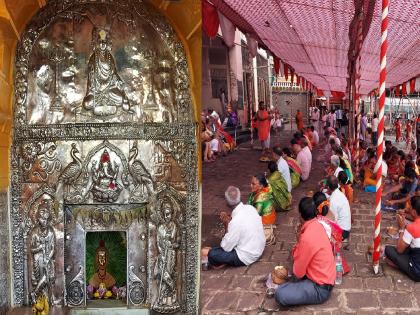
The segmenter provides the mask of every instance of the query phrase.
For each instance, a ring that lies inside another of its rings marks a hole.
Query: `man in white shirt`
[[[374,113],[374,117],[372,121],[372,143],[375,147],[377,144],[377,134],[378,130],[379,120],[376,113],[375,115]]]
[[[288,189],[289,192],[293,191],[292,190],[292,185],[291,181],[290,170],[288,164],[284,158],[283,159],[283,154],[282,150],[279,145],[272,148],[274,153],[278,158],[277,163],[278,171],[279,171],[286,182]]]
[[[336,127],[338,131],[338,134],[341,135],[341,127],[343,112],[339,107],[335,112],[336,118]]]
[[[334,215],[336,222],[343,230],[343,240],[348,239],[350,234],[351,226],[351,212],[349,203],[345,195],[340,191],[339,187],[339,183],[337,177],[333,175],[327,177],[327,185],[329,198],[330,208],[331,211]]]
[[[311,123],[313,127],[317,130],[319,130],[319,125],[320,113],[318,109],[318,108],[315,107],[311,114]]]
[[[315,126],[311,126],[310,128],[312,132],[313,136],[313,141],[315,145],[318,145],[319,143],[319,135],[318,131],[313,127]]]
[[[334,111],[335,110],[331,110],[331,111],[328,118],[330,126],[331,127],[335,129],[336,127],[336,115]]]
[[[332,155],[330,161],[331,166],[335,169],[334,174],[334,176],[338,178],[338,174],[342,171],[344,171],[343,168],[340,167],[340,160],[339,156],[335,155]]]
[[[300,144],[295,140],[297,139],[292,139],[291,142],[293,151],[294,151],[297,157],[296,160],[300,167],[302,172],[301,177],[302,180],[305,181],[309,178],[310,170],[311,172],[312,155],[308,147],[305,139],[301,139]]]
[[[250,205],[244,205],[241,201],[241,194],[239,188],[230,185],[225,192],[225,196],[228,206],[233,209],[231,217],[225,212],[221,214],[221,219],[227,228],[225,234],[219,247],[212,248],[208,253],[208,260],[210,265],[215,266],[227,265],[236,266],[243,266],[252,264],[260,258],[264,250],[266,241],[262,221],[256,209]]]

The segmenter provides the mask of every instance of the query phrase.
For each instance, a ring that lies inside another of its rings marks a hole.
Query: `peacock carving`
[[[146,187],[148,193],[151,194],[154,190],[154,182],[150,174],[145,167],[141,161],[136,159],[138,155],[138,151],[137,142],[135,142],[129,152],[129,171],[135,183],[135,191],[139,187],[141,187],[143,193],[143,187]]]
[[[82,169],[82,161],[75,154],[80,152],[77,148],[75,143],[72,143],[70,154],[72,158],[72,160],[65,168],[61,173],[59,177],[60,181],[67,185],[67,193],[69,193],[69,186],[80,176]]]

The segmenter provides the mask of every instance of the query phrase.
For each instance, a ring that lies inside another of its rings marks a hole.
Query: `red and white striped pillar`
[[[377,155],[376,191],[376,197],[375,220],[374,225],[375,229],[374,234],[374,242],[373,265],[375,274],[377,274],[379,270],[380,248],[380,239],[381,235],[380,230],[381,224],[381,206],[382,184],[382,157],[383,151],[384,129],[384,106],[385,102],[386,64],[386,59],[388,44],[387,36],[388,22],[388,16],[389,0],[382,0],[382,11],[381,34],[380,68],[379,104],[379,121],[378,132]]]
[[[355,128],[356,154],[356,167],[355,169],[357,174],[359,171],[359,160],[360,156],[359,151],[359,144],[360,122],[360,99],[361,77],[361,52],[363,41],[363,12],[361,12],[359,16],[358,31],[357,37],[358,45],[358,56],[356,66],[356,73],[355,78],[356,82],[355,87],[356,87],[354,95],[355,99],[355,104],[356,124]]]

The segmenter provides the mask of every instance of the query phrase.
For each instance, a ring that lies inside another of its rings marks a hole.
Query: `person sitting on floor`
[[[277,162],[270,161],[268,167],[270,173],[267,180],[271,189],[274,204],[276,211],[286,211],[290,210],[291,200],[292,202],[292,196],[288,189],[288,185],[282,175],[278,170]]]
[[[345,195],[349,203],[350,207],[352,206],[354,200],[353,193],[353,189],[350,182],[348,177],[345,171],[340,171],[338,174],[338,179],[340,187],[340,189]]]
[[[413,223],[407,225],[404,216],[398,213],[397,217],[399,228],[399,239],[396,247],[392,246],[385,246],[385,255],[388,264],[399,269],[410,277],[413,281],[420,282],[420,196],[415,196],[410,198],[410,206],[411,214],[414,219]]]
[[[388,190],[383,192],[382,197],[386,197],[387,195],[392,194],[391,198],[389,200],[385,201],[386,209],[390,210],[405,209],[405,204],[411,197],[416,192],[418,183],[417,176],[414,169],[410,167],[406,167],[404,173],[404,177],[401,182],[395,185]]]
[[[334,216],[329,209],[329,202],[326,197],[324,193],[320,192],[314,193],[313,199],[317,209],[317,219],[323,226],[331,243],[333,251],[334,256],[339,252],[341,253],[343,268],[343,274],[349,273],[350,269],[347,262],[343,256],[341,250],[343,243],[342,233],[343,231],[335,222]]]
[[[344,170],[340,165],[340,157],[336,155],[332,155],[330,161],[332,173],[327,175],[333,175],[337,177],[338,177],[338,175],[341,171],[345,171]]]
[[[351,225],[351,212],[349,203],[345,195],[340,191],[339,187],[339,183],[337,177],[333,175],[328,176],[326,184],[328,191],[330,206],[330,210],[334,215],[336,219],[336,223],[343,229],[343,240],[348,239],[350,235]]]
[[[273,148],[273,152],[275,156],[275,160],[277,161],[277,166],[278,170],[281,174],[286,182],[288,191],[291,192],[292,190],[291,171],[287,162],[284,157],[283,151],[280,147],[280,146],[276,146]]]
[[[301,176],[302,175],[302,171],[299,165],[296,160],[292,157],[292,152],[289,148],[285,147],[287,148],[283,148],[283,156],[287,163],[289,167],[292,186],[292,188],[295,188],[299,185]]]
[[[323,226],[316,217],[316,207],[312,198],[306,197],[300,200],[299,207],[299,212],[301,217],[302,225],[298,232],[297,243],[292,251],[293,263],[293,274],[299,280],[291,282],[287,282],[278,286],[275,293],[275,298],[278,303],[283,306],[289,306],[311,304],[320,304],[328,300],[331,294],[336,277],[336,270],[335,261],[331,245]]]
[[[345,137],[341,142],[341,147],[343,152],[343,156],[346,156],[349,163],[352,164],[352,157],[351,152],[348,141]]]
[[[337,147],[335,148],[334,149],[334,153],[339,157],[340,161],[340,166],[346,173],[351,183],[353,182],[353,175],[351,165],[349,161],[347,156],[344,153],[341,147]]]
[[[316,130],[314,126],[311,126],[310,128],[312,132],[313,141],[314,145],[318,145],[320,140],[319,137],[318,131]]]
[[[367,154],[367,159],[365,163],[364,164],[362,172],[363,183],[363,187],[371,186],[375,187],[376,185],[376,175],[374,171],[377,159],[374,151],[369,151]]]
[[[293,139],[291,140],[292,148],[293,150],[296,155],[296,160],[302,171],[301,178],[304,182],[305,181],[309,178],[311,167],[312,158],[310,150],[307,147],[306,140],[302,139],[299,144],[296,140],[297,139]]]
[[[239,188],[230,185],[225,192],[225,198],[228,205],[233,210],[231,216],[224,212],[221,213],[221,219],[226,228],[226,232],[219,247],[212,248],[208,253],[208,260],[210,265],[218,267],[225,265],[236,266],[243,266],[252,264],[259,259],[263,252],[265,247],[265,236],[262,221],[255,208],[251,205],[246,205],[241,202],[241,194]]]
[[[276,220],[276,212],[274,206],[273,197],[268,182],[263,174],[258,174],[253,176],[251,180],[251,193],[248,198],[248,202],[247,203],[255,207],[258,213],[262,218],[263,225],[271,225],[275,224]]]

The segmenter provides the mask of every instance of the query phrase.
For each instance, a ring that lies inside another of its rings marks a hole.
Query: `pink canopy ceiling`
[[[355,33],[352,22],[355,16],[355,2],[362,5],[363,1],[337,0],[213,0],[214,5],[228,18],[243,31],[248,33],[253,32],[271,52],[294,69],[297,74],[304,77],[320,89],[324,90],[345,92],[348,78],[349,49],[351,45],[349,33]],[[388,38],[389,42],[388,57],[388,72],[387,87],[394,86],[419,75],[420,67],[420,0],[390,0]],[[361,62],[362,67],[361,76],[361,93],[365,94],[378,87],[379,71],[380,34],[381,14],[381,0],[376,0],[373,12],[365,20],[365,28],[364,32],[366,36],[362,49]]]

